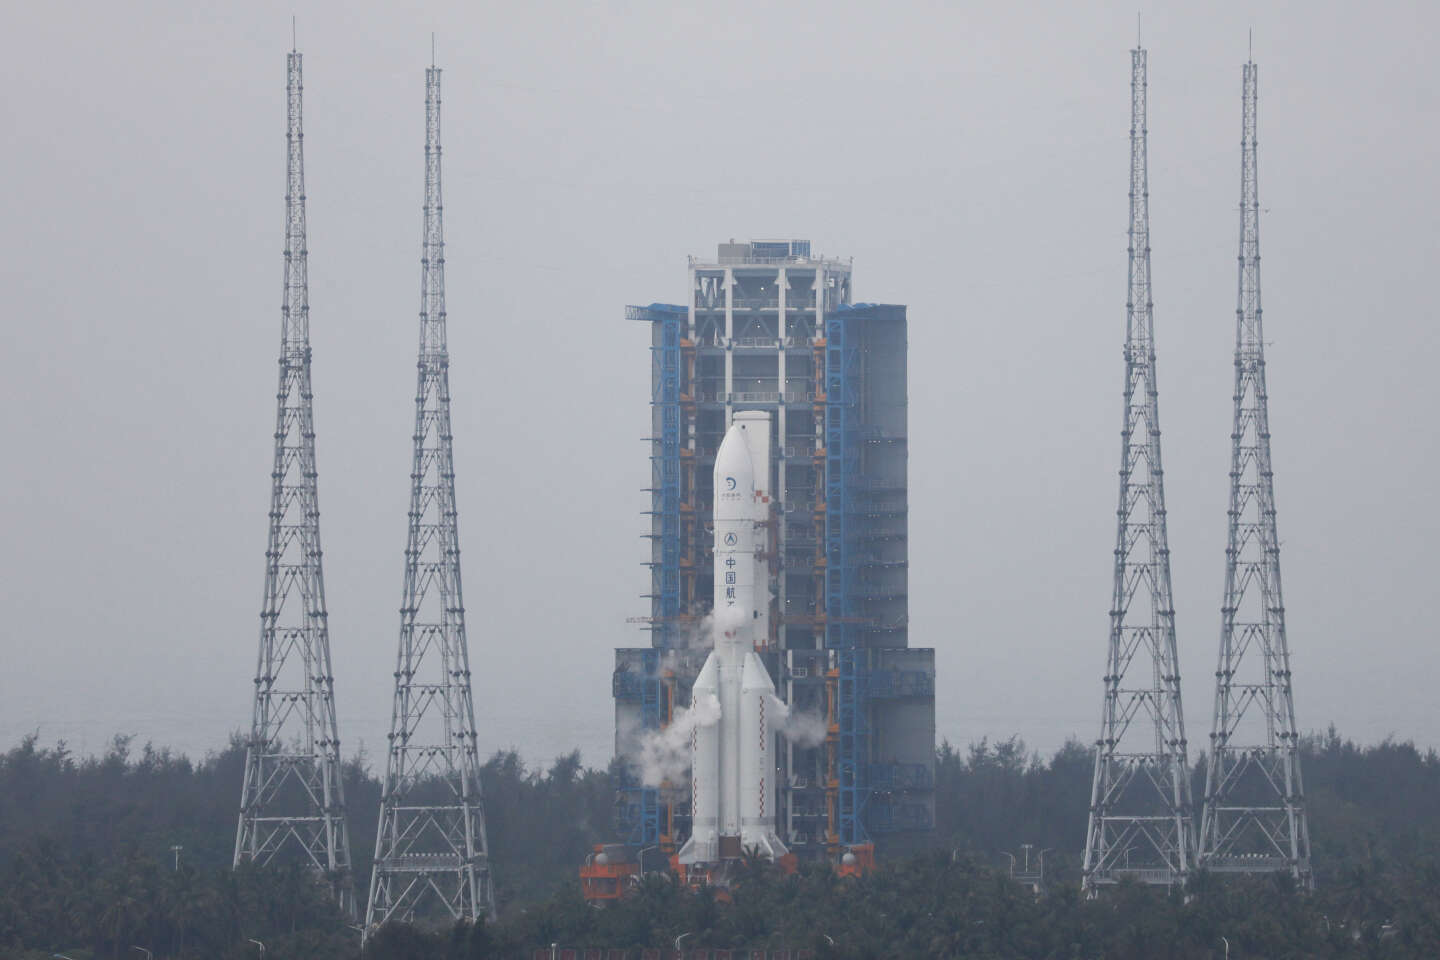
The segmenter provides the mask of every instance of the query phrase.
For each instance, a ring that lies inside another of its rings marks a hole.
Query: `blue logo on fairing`
[[[726,476],[725,481],[726,479],[726,487],[727,491],[734,491],[737,486],[737,482],[735,478]]]

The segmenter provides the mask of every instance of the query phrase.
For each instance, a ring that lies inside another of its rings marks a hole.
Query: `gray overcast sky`
[[[1136,5],[848,3],[385,5],[11,3],[0,39],[0,125],[10,132],[0,204],[0,440],[6,453],[0,480],[0,743],[34,730],[93,752],[115,731],[201,753],[249,723],[268,497],[283,241],[285,55],[294,11],[305,61],[312,321],[322,527],[342,740],[380,750],[388,726],[410,456],[422,185],[423,73],[435,29],[444,86],[449,310],[464,568],[482,748],[514,745],[535,761],[579,744],[591,764],[609,759],[611,647],[644,642],[627,617],[644,613],[648,331],[623,319],[624,304],[685,298],[685,258],[729,237],[809,237],[825,255],[854,257],[857,299],[910,305],[911,643],[938,648],[938,733],[956,742],[1018,733],[1044,751],[1097,730],[1111,580],[1124,328],[1129,57]],[[1433,688],[1440,664],[1436,625],[1437,318],[1434,303],[1439,8],[1429,3],[1306,2],[1147,5],[1156,329],[1180,649],[1191,745],[1207,742],[1223,567],[1234,326],[1241,70],[1251,26],[1261,71],[1260,186],[1272,424],[1289,622],[1301,727],[1440,743]]]

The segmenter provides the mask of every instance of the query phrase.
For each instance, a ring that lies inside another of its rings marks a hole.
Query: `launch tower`
[[[1132,51],[1132,94],[1128,303],[1125,357],[1126,372],[1114,582],[1101,718],[1081,882],[1089,893],[1125,878],[1153,884],[1183,883],[1194,865],[1192,807],[1175,630],[1159,427],[1150,273],[1147,152],[1147,51],[1138,47]]]
[[[286,234],[282,326],[269,529],[251,732],[249,736],[233,864],[267,864],[282,858],[298,858],[326,877],[342,910],[353,917],[355,906],[323,582],[312,404],[302,117],[302,57],[294,50],[288,56],[288,97]]]
[[[391,919],[405,921],[430,915],[449,921],[494,917],[494,903],[485,826],[462,594],[452,443],[445,306],[440,127],[440,70],[432,66],[426,73],[425,198],[423,216],[422,287],[412,482],[392,720],[365,930],[367,935]]]
[[[715,260],[690,259],[687,304],[628,308],[628,317],[651,325],[652,394],[649,647],[616,650],[615,678],[617,756],[632,757],[638,740],[668,724],[675,711],[688,705],[690,691],[710,648],[701,623],[713,608],[712,475],[717,449],[739,412],[764,411],[774,426],[763,476],[755,485],[772,492],[762,534],[761,615],[754,646],[791,714],[819,717],[823,735],[810,742],[783,739],[778,746],[778,833],[787,848],[802,858],[863,859],[873,851],[900,853],[925,847],[933,830],[934,650],[908,647],[906,314],[904,306],[851,303],[851,263],[813,255],[808,240],[721,243]],[[647,784],[627,769],[617,799],[620,835],[633,852],[653,848],[674,853],[691,833],[689,783]]]
[[[1232,456],[1225,585],[1213,728],[1199,843],[1200,862],[1206,869],[1223,872],[1287,871],[1306,888],[1312,884],[1309,840],[1282,595],[1270,444],[1261,305],[1257,145],[1258,70],[1253,61],[1244,66],[1239,268]]]

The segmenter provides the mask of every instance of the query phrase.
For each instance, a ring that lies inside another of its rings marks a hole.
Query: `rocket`
[[[762,555],[767,537],[770,415],[760,411],[737,412],[716,454],[714,473],[714,644],[692,688],[692,709],[719,715],[717,723],[695,725],[692,732],[692,834],[677,856],[681,864],[711,863],[736,858],[752,847],[773,861],[788,853],[775,831],[775,687],[755,648],[756,641],[768,634],[769,604],[768,565]]]

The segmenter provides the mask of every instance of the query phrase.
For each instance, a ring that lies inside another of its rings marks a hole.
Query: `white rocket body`
[[[714,477],[714,648],[706,660],[691,691],[693,705],[718,699],[720,718],[714,725],[696,725],[692,737],[692,834],[678,855],[681,864],[710,863],[722,860],[722,837],[739,839],[729,852],[732,856],[752,847],[774,860],[788,853],[775,832],[775,773],[773,716],[774,686],[754,644],[768,633],[769,593],[765,551],[768,496],[769,415],[758,411],[737,414],[717,453]],[[764,472],[756,471],[757,450]]]

